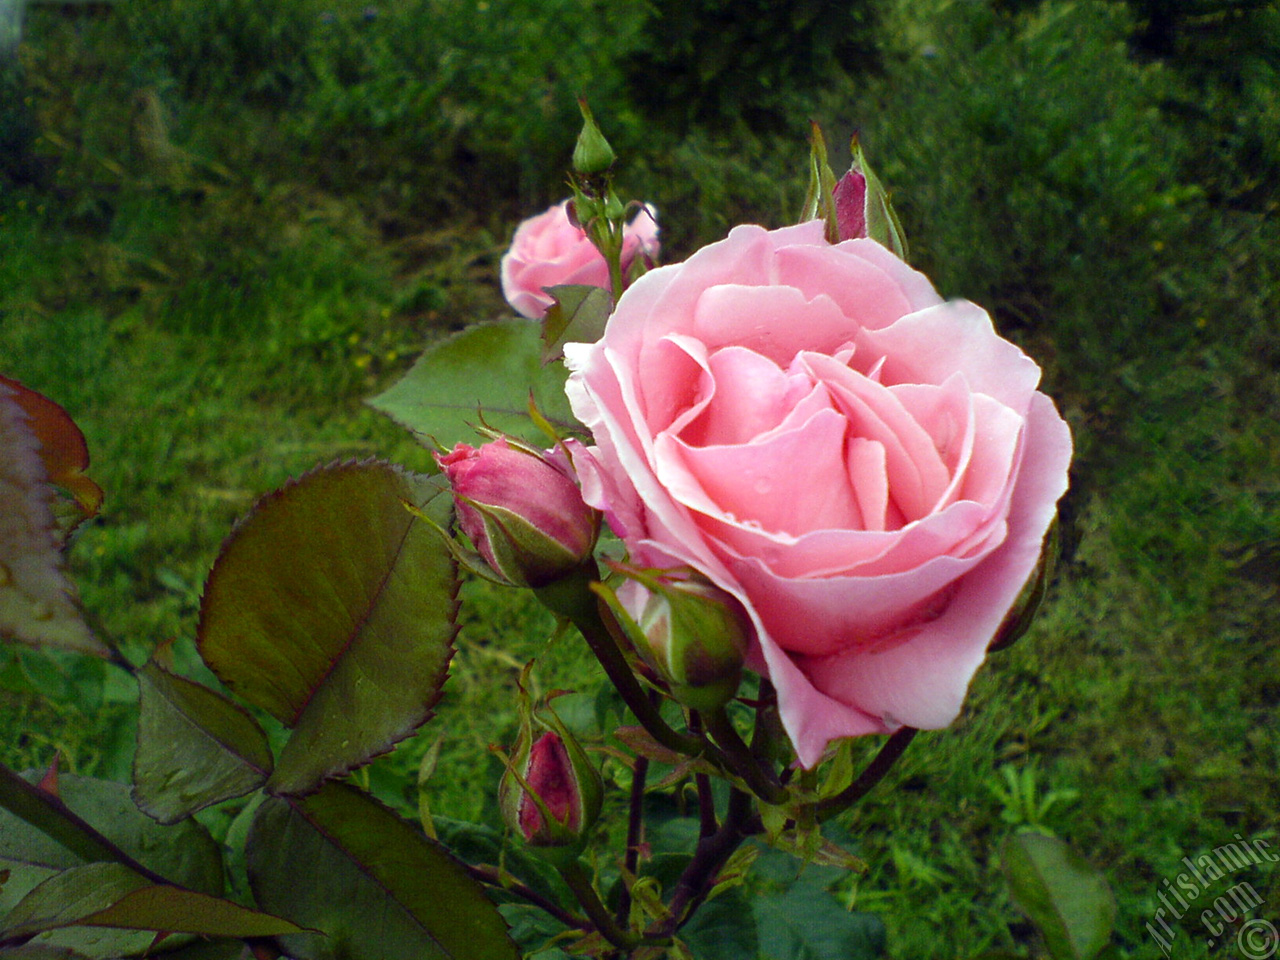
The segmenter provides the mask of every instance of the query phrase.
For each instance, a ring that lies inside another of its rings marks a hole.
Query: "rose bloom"
[[[1071,434],[1049,398],[1036,390],[1041,370],[1015,346],[997,335],[987,314],[971,302],[943,302],[928,280],[871,239],[825,243],[821,221],[773,231],[743,225],[682,263],[648,272],[623,295],[599,343],[566,345],[569,397],[575,414],[592,432],[596,446],[575,451],[585,501],[602,510],[637,564],[662,567],[688,563],[742,602],[755,628],[749,663],[775,684],[782,719],[803,765],[813,766],[833,738],[891,732],[903,725],[934,730],[951,724],[993,637],[1034,569],[1068,477]]]
[[[516,230],[512,245],[501,261],[500,272],[504,297],[516,312],[531,319],[541,319],[554,301],[543,288],[568,284],[588,285],[609,289],[610,283],[607,262],[583,231],[569,220],[567,208],[569,201],[565,201],[524,222]],[[645,207],[625,226],[621,264],[624,275],[638,254],[654,259],[659,251],[658,228],[652,208]]]

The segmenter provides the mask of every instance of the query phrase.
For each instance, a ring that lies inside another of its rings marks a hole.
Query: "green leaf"
[[[871,914],[846,911],[832,896],[818,885],[800,882],[775,895],[757,897],[752,903],[761,952],[773,960],[873,960],[885,954],[885,929],[879,918]]]
[[[185,887],[216,895],[223,891],[224,878],[220,848],[205,828],[191,819],[172,827],[163,827],[137,809],[126,785],[65,774],[58,776],[58,797],[52,797],[32,786],[39,774],[28,773],[19,778],[0,766],[6,809],[0,809],[0,858],[59,871],[88,861],[117,860],[120,853],[156,874]],[[27,788],[19,795],[16,780]],[[20,807],[23,796],[32,806]]]
[[[69,928],[42,934],[38,939],[39,949],[53,951],[47,954],[30,954],[23,952],[37,949],[34,944],[0,949],[0,955],[9,960],[10,956],[23,957],[74,960],[115,960],[120,957],[136,956],[149,949],[156,936],[151,933],[93,928]],[[57,869],[27,864],[14,860],[0,860],[0,866],[11,871],[11,878],[0,893],[0,917],[4,917],[37,886],[60,873]]]
[[[508,831],[501,831],[485,825],[436,816],[434,823],[440,842],[456,857],[467,863],[501,864],[503,868],[549,900],[577,910],[577,904],[557,870],[522,844],[515,842]]]
[[[4,954],[5,960],[85,960],[85,955],[77,952],[68,947],[62,947],[29,944],[18,947],[7,947]]]
[[[476,882],[445,851],[371,797],[346,784],[330,783],[308,798],[270,799],[258,809],[245,856],[255,899],[262,908],[323,932],[326,936],[307,935],[285,938],[286,952],[303,960],[516,960],[518,954],[499,913]]]
[[[555,301],[542,320],[542,336],[545,344],[544,363],[563,357],[563,343],[572,342],[594,343],[602,337],[613,307],[612,297],[604,288],[588,285],[560,285],[546,289]]]
[[[145,955],[149,960],[246,960],[247,954],[243,943],[235,940],[219,939],[220,940],[194,939],[188,944],[172,949],[164,949],[169,947],[169,941],[164,941],[157,950],[153,950]]]
[[[430,438],[447,447],[475,437],[473,426],[482,418],[492,429],[536,443],[546,439],[527,416],[530,392],[539,410],[564,434],[575,425],[563,390],[567,374],[562,364],[543,365],[539,324],[525,319],[478,324],[428,348],[405,377],[381,394],[369,400],[369,404],[422,437]]]
[[[193,681],[171,674],[153,661],[136,673],[140,690],[137,752],[135,756],[133,797],[140,809],[162,823],[174,823],[203,808],[226,799],[242,796],[262,785],[272,770],[272,756],[265,733],[249,714],[223,696]]]
[[[123,855],[111,843],[56,796],[36,786],[34,773],[24,777],[0,765],[0,857],[40,864],[71,865],[81,858],[85,860],[115,859]]]
[[[38,885],[11,910],[0,933],[0,941],[25,939],[46,931],[71,927],[94,926],[236,938],[272,936],[302,932],[297,925],[214,896],[173,886],[153,884],[123,865],[112,863],[92,863],[59,872]]]
[[[54,514],[54,492],[38,435],[11,381],[0,382],[0,636],[35,646],[52,646],[106,657],[110,651],[88,630],[76,606],[73,589],[62,572],[61,537]]]
[[[742,922],[751,912],[750,902],[737,889],[718,896],[703,905],[681,929],[679,936],[690,948],[697,960],[742,960],[756,957],[758,952],[758,935],[754,924]]]
[[[454,562],[439,534],[405,507],[410,503],[441,527],[449,526],[452,504],[444,478],[408,475],[385,463],[342,463],[314,471],[261,500],[225,545],[206,586],[198,635],[200,655],[236,695],[272,714],[293,731],[266,786],[273,793],[303,793],[388,751],[430,717],[447,674],[456,628],[458,582]]]
[[[26,416],[27,424],[38,442],[38,452],[50,482],[70,494],[80,519],[96,516],[105,497],[101,488],[84,473],[90,462],[88,447],[83,434],[66,410],[54,401],[14,380],[0,375],[0,394],[8,394]]]
[[[1001,863],[1014,901],[1040,932],[1051,955],[1057,960],[1088,960],[1104,948],[1110,939],[1116,913],[1116,903],[1106,879],[1059,839],[1028,831],[1007,837],[1001,848]]]

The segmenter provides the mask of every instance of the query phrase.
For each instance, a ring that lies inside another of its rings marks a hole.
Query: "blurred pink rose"
[[[517,228],[511,248],[502,258],[500,272],[504,297],[516,312],[531,319],[540,319],[554,302],[543,288],[566,284],[590,285],[608,289],[610,285],[607,264],[583,230],[570,221],[565,201],[524,222]],[[651,207],[638,212],[625,229],[621,264],[625,274],[637,254],[655,258],[659,248],[658,227]]]
[[[623,295],[600,343],[566,345],[570,402],[597,444],[574,455],[586,501],[601,509],[640,565],[689,564],[744,603],[756,631],[748,662],[776,685],[782,718],[803,765],[815,765],[829,740],[910,727],[941,728],[951,723],[996,631],[1036,566],[1044,536],[1067,484],[1071,434],[1049,398],[1036,390],[1041,370],[1015,346],[997,336],[986,313],[970,302],[944,302],[926,279],[872,240],[826,244],[821,221],[770,232],[746,225],[680,264],[656,269],[640,279]]]

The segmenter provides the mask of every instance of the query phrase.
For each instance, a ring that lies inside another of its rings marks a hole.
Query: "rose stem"
[[[695,782],[698,796],[700,828],[699,837],[704,838],[713,834],[718,828],[709,776],[704,773],[695,773]],[[698,734],[702,733],[702,722],[700,714],[696,711],[690,711],[689,718],[689,726],[692,733]]]
[[[790,799],[790,795],[777,781],[773,771],[762,767],[759,762],[737,732],[724,709],[706,712],[704,718],[708,731],[733,762],[730,769],[742,776],[755,795],[771,805],[782,805]]]
[[[638,945],[641,940],[623,930],[608,911],[582,866],[581,862],[575,859],[559,867],[559,871],[575,897],[582,906],[596,929],[610,944],[618,948],[625,954]]]
[[[611,291],[615,304],[623,292],[623,278],[621,268],[621,244],[617,244],[616,250],[611,250],[611,255],[607,258],[609,267]]]
[[[629,814],[624,863],[625,874],[633,879],[637,875],[643,820],[643,800],[649,761],[647,757],[639,756],[635,759],[629,802]],[[624,881],[619,898],[616,916],[619,924],[626,924],[629,918],[631,903],[630,885]]]
[[[744,791],[732,787],[724,822],[716,833],[699,841],[693,858],[680,877],[669,905],[670,916],[650,932],[651,935],[671,936],[702,901],[720,870],[740,844],[750,835],[760,832],[761,826],[758,817],[751,818],[752,797]]]
[[[904,752],[919,731],[911,727],[902,727],[889,737],[877,755],[852,784],[839,794],[819,802],[817,808],[820,819],[825,819],[847,808],[864,796],[880,782]]]
[[[572,914],[519,881],[504,880],[496,867],[485,865],[476,865],[464,864],[465,869],[477,881],[519,896],[549,914],[569,928],[587,931],[592,929],[591,923],[586,919]]]
[[[754,704],[755,716],[750,747],[752,754],[763,764],[771,763],[767,751],[770,745],[770,714],[776,711],[777,697],[776,691],[769,679],[761,676],[757,696]]]

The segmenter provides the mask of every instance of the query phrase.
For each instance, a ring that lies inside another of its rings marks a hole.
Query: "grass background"
[[[1280,229],[1280,14],[1270,2],[963,1],[598,3],[593,0],[413,0],[375,7],[346,0],[122,0],[88,7],[29,6],[19,54],[0,71],[0,369],[61,402],[84,428],[109,507],[76,541],[70,557],[88,615],[136,660],[170,637],[188,664],[201,584],[223,537],[256,497],[321,461],[378,455],[422,469],[428,454],[361,401],[397,378],[433,337],[507,312],[496,287],[497,261],[516,222],[560,198],[583,90],[622,159],[622,192],[658,204],[669,263],[747,220],[782,226],[799,206],[808,118],[817,117],[837,141],[856,127],[906,222],[914,260],[946,293],[978,301],[1046,367],[1046,385],[1075,429],[1078,454],[1064,511],[1065,552],[1057,582],[1031,635],[984,667],[958,724],[920,737],[886,784],[846,820],[872,870],[840,884],[847,902],[885,917],[891,957],[969,958],[994,947],[1033,957],[1042,949],[1010,903],[997,870],[998,842],[1021,824],[1053,829],[1109,875],[1121,910],[1114,945],[1121,956],[1160,956],[1146,928],[1181,863],[1240,835],[1279,841],[1280,604]],[[599,687],[586,654],[519,595],[473,583],[458,655],[433,732],[446,735],[431,808],[461,818],[491,810],[495,768],[485,748],[510,736],[514,676],[535,655],[542,689]],[[0,761],[127,779],[134,722],[132,681],[110,667],[0,647]],[[388,785],[413,770],[427,743],[410,742],[366,774]],[[1180,925],[1173,956],[1218,956],[1193,912]],[[1280,872],[1259,868],[1247,876],[1280,922]]]

